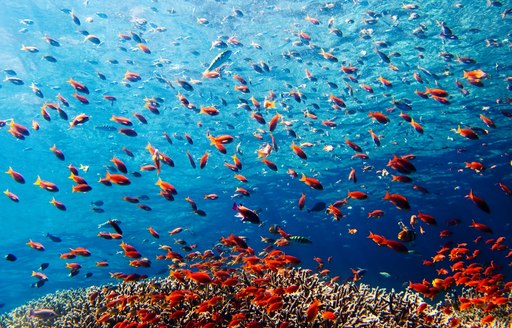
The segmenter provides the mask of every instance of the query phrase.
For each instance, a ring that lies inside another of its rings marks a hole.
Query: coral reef
[[[288,269],[280,272],[269,271],[261,278],[242,271],[231,274],[238,274],[238,283],[232,287],[214,283],[198,283],[192,279],[181,280],[173,276],[159,279],[154,278],[135,282],[73,290],[60,291],[30,302],[1,317],[1,326],[6,327],[120,327],[131,322],[153,327],[161,326],[228,327],[278,327],[287,323],[289,327],[418,327],[438,327],[449,322],[450,316],[427,305],[425,310],[418,310],[426,304],[418,294],[404,291],[398,293],[351,282],[342,284],[326,282],[308,270]],[[46,319],[31,315],[29,311],[42,308],[52,309],[57,314]],[[317,300],[319,304],[318,311],[312,319],[308,318],[308,310]],[[281,305],[272,309],[272,303]],[[464,321],[470,321],[471,317],[466,317]]]

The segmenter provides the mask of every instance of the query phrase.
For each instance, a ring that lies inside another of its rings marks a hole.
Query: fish
[[[49,233],[46,234],[47,239],[48,237],[51,241],[59,243],[63,241],[62,240],[60,237],[53,235]]]
[[[233,52],[230,50],[225,50],[217,55],[211,62],[205,72],[210,72],[221,66],[228,61]]]
[[[37,309],[31,309],[29,312],[29,316],[32,317],[46,320],[49,319],[53,318],[57,316],[57,314],[53,309],[39,308]]]
[[[7,261],[14,262],[18,259],[17,258],[14,254],[10,253],[6,255],[5,254],[5,258]]]
[[[326,206],[327,206],[325,202],[316,202],[311,208],[307,210],[308,213],[313,212],[320,212],[325,210]]]
[[[259,217],[257,213],[254,211],[246,207],[241,204],[238,204],[234,203],[233,207],[238,213],[237,215],[241,218],[242,222],[249,222],[255,224],[260,224],[261,222]]]

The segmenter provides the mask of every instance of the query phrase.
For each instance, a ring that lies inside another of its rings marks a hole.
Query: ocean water
[[[27,1],[7,1],[0,12],[0,65],[7,80],[0,84],[0,121],[22,123],[31,133],[22,140],[12,136],[7,125],[0,128],[0,170],[7,171],[10,166],[25,177],[26,184],[17,183],[7,174],[0,174],[0,188],[17,194],[19,203],[1,195],[0,253],[16,255],[17,261],[0,261],[0,311],[6,312],[34,298],[59,290],[114,282],[109,272],[127,272],[166,277],[168,263],[154,259],[164,244],[185,255],[176,238],[196,245],[198,250],[214,249],[222,236],[242,235],[257,253],[269,245],[259,237],[280,238],[268,230],[275,224],[290,234],[308,238],[312,244],[291,243],[280,248],[301,259],[303,267],[316,269],[315,256],[323,259],[331,277],[352,280],[351,268],[366,269],[362,282],[401,291],[411,281],[432,280],[447,261],[432,267],[424,265],[446,243],[468,243],[470,250],[479,249],[478,263],[500,265],[507,282],[511,276],[510,246],[512,199],[497,183],[512,187],[511,29],[510,2],[461,1],[457,2],[420,1],[417,9],[410,9],[401,1],[165,1]],[[132,268],[116,240],[104,240],[96,235],[101,231],[114,232],[112,228],[97,226],[111,219],[120,220],[124,240],[153,262],[150,268]],[[367,238],[370,232],[397,240],[401,222],[416,233],[416,240],[404,243],[410,251],[406,255],[380,246]],[[415,155],[411,184],[392,181],[391,175],[403,175],[386,165],[393,156]],[[97,180],[117,171],[111,160],[114,155],[127,165],[130,186],[105,186]],[[174,168],[162,163],[161,173],[140,171],[140,167],[155,162],[145,147],[148,142],[175,162]],[[336,220],[316,203],[330,204],[346,198],[348,191],[363,191],[369,196],[365,200],[350,199],[340,209],[344,217]],[[92,188],[88,193],[73,192],[68,165],[88,167],[78,172]],[[216,56],[229,49],[232,53],[220,68],[220,78],[203,78],[202,74]],[[232,204],[242,204],[257,212],[261,225],[240,221]],[[230,134],[234,139],[224,155],[212,145],[207,135]],[[411,210],[400,210],[383,198],[386,190],[407,197]],[[178,193],[172,202],[160,197],[157,178],[174,184]],[[248,183],[239,182],[225,163],[231,163],[234,153],[241,160]],[[87,106],[74,98],[70,78],[88,87]],[[67,261],[58,256],[76,247],[86,247],[92,255]],[[268,159],[276,164],[277,172],[262,163],[256,152],[267,144],[274,147]],[[436,227],[419,221],[411,228],[410,217],[420,211],[436,217]],[[483,232],[469,227],[472,220],[488,225],[494,231],[477,244],[473,242]],[[38,288],[31,273],[47,262],[47,281]],[[437,101],[429,94],[422,97],[414,93],[429,88],[446,90],[450,95]],[[471,190],[486,201],[492,211],[487,214],[466,197]],[[320,180],[324,190],[314,190],[299,180],[302,173]],[[55,194],[33,185],[38,176],[59,186]],[[504,236],[505,251],[492,251],[484,240]],[[41,106],[50,103],[58,104],[68,120],[49,107],[50,122],[42,117]],[[159,115],[145,108],[145,98],[160,97]],[[355,152],[344,143],[347,138],[359,145],[368,159],[354,158]],[[485,71],[480,83],[464,79],[464,71]],[[480,137],[475,141],[456,133],[457,126],[474,131]],[[146,211],[122,199],[126,196],[137,197],[152,210]],[[399,113],[407,113],[425,129],[421,135]],[[70,129],[71,119],[84,112],[91,119]],[[134,126],[125,127],[111,120],[112,115],[129,118]],[[242,84],[232,76],[243,76],[251,92],[243,93],[234,88]],[[215,106],[220,114],[213,116],[199,113],[200,106]],[[465,162],[481,162],[487,168],[480,173],[467,168]],[[81,263],[80,272],[71,278],[65,263]],[[308,159],[299,158],[291,149],[292,142],[303,147]],[[367,115],[379,111],[390,119],[383,125]],[[43,243],[46,251],[36,251],[25,244],[30,240]],[[192,198],[206,215],[195,214],[185,197]],[[330,94],[343,99],[346,107],[333,108]],[[264,99],[271,100],[269,92],[275,93],[275,108],[264,109]],[[142,80],[134,82],[123,79],[127,71],[139,74]],[[274,131],[269,134],[269,122],[278,112],[281,116]],[[186,108],[176,96],[182,94],[198,108]],[[53,196],[68,208],[63,212],[50,204]],[[132,128],[138,133],[134,138],[118,132],[120,128]],[[49,149],[55,144],[65,155],[61,161]],[[202,170],[198,161],[207,150],[211,156]],[[368,218],[368,212],[379,209],[386,213],[380,218]],[[267,122],[261,125],[250,115],[259,111]],[[250,198],[235,194],[237,186],[249,190]],[[371,140],[370,128],[380,137],[380,147]],[[358,71],[347,75],[340,68],[353,65]],[[296,204],[303,193],[307,196],[303,211]],[[487,126],[478,116],[490,117],[496,127]],[[146,228],[152,227],[160,233],[160,239],[153,238]],[[352,168],[356,170],[357,184],[347,178]],[[148,122],[143,124],[132,115],[140,112]],[[323,58],[322,49],[336,57],[336,61]],[[68,100],[69,108],[58,101],[57,93]],[[170,236],[167,232],[182,226],[183,232]],[[377,80],[381,76],[393,84],[387,87]],[[40,97],[29,87],[33,82],[41,91]],[[413,188],[414,184],[429,189],[427,194]],[[333,128],[321,123],[326,119],[337,123]],[[218,194],[217,200],[204,199],[205,194]],[[56,243],[47,237],[48,232],[62,240]],[[96,267],[96,262],[106,260],[109,267]],[[146,45],[151,53],[144,53],[136,44]],[[22,46],[37,47],[37,52],[22,50]],[[453,234],[448,237],[439,237],[445,228]],[[294,169],[300,176],[292,178],[287,169]],[[372,86],[373,93],[365,91],[360,84]],[[121,147],[131,150],[135,156],[129,157]],[[193,168],[186,154],[190,154],[197,167]],[[251,97],[259,101],[261,109],[252,104]],[[17,76],[24,85],[10,83]],[[31,128],[33,120],[39,124],[39,131]],[[72,19],[71,12],[81,21],[79,26]],[[104,98],[105,94],[116,97],[114,102]],[[409,104],[399,109],[393,102]],[[46,42],[45,35],[60,44]],[[315,76],[307,79],[305,69]],[[421,75],[421,84],[412,74]],[[455,218],[461,223],[448,225]],[[169,134],[172,144],[163,135]]]

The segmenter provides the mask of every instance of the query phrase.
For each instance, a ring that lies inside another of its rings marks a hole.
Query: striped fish
[[[228,60],[232,53],[232,51],[230,50],[225,50],[219,54],[214,58],[205,72],[209,72],[214,70],[219,67],[223,64]]]

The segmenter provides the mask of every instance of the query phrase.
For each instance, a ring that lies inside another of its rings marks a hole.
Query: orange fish
[[[380,140],[378,136],[374,133],[372,129],[368,130],[368,133],[369,131],[371,138],[372,136],[372,139],[377,146],[380,147]]]
[[[479,139],[478,135],[472,130],[470,129],[461,129],[459,125],[456,131],[456,133],[460,134],[460,135],[465,137],[469,139],[473,139],[474,140]]]
[[[298,146],[294,144],[294,143],[292,140],[291,148],[295,154],[296,154],[301,158],[305,160],[307,159],[307,155],[306,154],[301,147]]]
[[[87,87],[83,84],[70,78],[67,82],[77,91],[82,93],[89,94],[89,91]]]
[[[331,101],[335,104],[343,108],[347,107],[343,100],[339,97],[335,96],[332,94],[330,94],[329,99]]]
[[[323,48],[321,48],[321,50],[320,54],[326,59],[332,62],[338,62],[338,59],[333,55],[331,53],[325,52]]]
[[[395,205],[398,209],[405,210],[409,210],[410,208],[409,202],[408,202],[407,198],[399,194],[390,194],[386,189],[386,193],[383,199],[388,200]]]
[[[328,206],[325,213],[333,215],[333,219],[337,221],[339,221],[342,217],[343,219],[343,215],[341,211],[341,210],[332,204]]]
[[[303,182],[307,185],[314,189],[319,190],[323,190],[323,187],[321,183],[317,179],[310,177],[306,177],[306,176],[303,172],[300,180],[299,181]]]
[[[5,173],[10,175],[15,181],[21,184],[23,184],[25,183],[25,179],[24,178],[20,173],[13,170],[11,166],[10,168],[9,166],[8,171],[5,172]]]
[[[418,123],[413,120],[415,119],[411,119],[410,123],[411,125],[418,133],[423,134],[424,131],[422,126]]]
[[[391,87],[392,85],[392,83],[388,80],[382,77],[382,76],[378,76],[380,77],[376,79],[385,86],[387,87]]]
[[[66,211],[66,207],[63,202],[58,201],[53,197],[51,201],[50,200],[50,204],[54,205],[57,209],[64,211]]]
[[[72,186],[72,192],[87,192],[91,190],[93,188],[86,183],[83,184],[79,184],[75,186]]]
[[[174,186],[171,184],[162,180],[161,178],[158,178],[157,183],[156,181],[155,185],[160,187],[163,191],[168,191],[175,195],[177,194],[177,192]]]
[[[472,79],[480,79],[488,77],[488,75],[483,71],[479,69],[467,72],[469,71],[463,71],[463,78],[465,78],[469,80]]]
[[[19,202],[19,200],[18,196],[11,192],[7,189],[3,192],[3,193],[14,202]]]
[[[35,242],[31,240],[29,240],[26,244],[30,247],[36,250],[40,251],[44,251],[45,249],[45,248],[41,243]]]
[[[106,172],[106,177],[105,179],[110,182],[119,185],[130,185],[131,183],[130,179],[123,175],[119,174],[110,174],[107,170]]]
[[[281,115],[279,113],[275,113],[277,114],[273,117],[272,118],[269,123],[269,131],[272,132],[274,131],[276,127],[279,120],[280,118],[281,120]]]
[[[209,154],[209,153],[207,150],[202,156],[200,159],[200,168],[203,169],[206,165],[208,160]]]
[[[273,162],[267,159],[268,158],[263,158],[262,161],[265,165],[271,169],[271,170],[276,171],[278,170],[277,165]]]
[[[235,174],[234,177],[238,180],[242,182],[247,183],[248,181],[248,179],[244,176],[239,174]]]
[[[348,198],[352,198],[360,200],[363,200],[368,198],[368,195],[366,193],[359,191],[352,191],[354,192],[348,191],[347,199]]]
[[[389,118],[385,115],[380,112],[369,112],[368,115],[368,117],[370,117],[376,120],[380,123],[385,124],[389,122]]]
[[[384,215],[384,211],[380,210],[374,210],[368,213],[368,218],[379,218],[383,216]]]
[[[430,94],[432,96],[442,97],[446,97],[450,94],[445,90],[437,88],[433,88],[431,89],[427,87],[425,91],[426,94]]]
[[[211,116],[215,116],[219,114],[220,113],[218,109],[213,106],[205,106],[207,107],[200,106],[200,110],[199,114],[206,114]]]
[[[348,176],[348,180],[350,181],[351,180],[355,182],[353,183],[357,183],[357,179],[356,172],[354,168],[351,168],[351,170]]]
[[[137,46],[140,50],[147,54],[151,54],[151,52],[149,48],[144,44],[140,43],[138,43]]]
[[[38,175],[36,182],[33,184],[38,186],[41,188],[46,190],[50,192],[58,192],[59,190],[59,188],[53,183],[47,181],[41,180],[41,179]]]
[[[490,207],[489,206],[486,201],[482,198],[473,194],[472,189],[470,189],[470,193],[468,195],[464,196],[469,199],[475,204],[483,211],[489,214],[491,211]]]
[[[304,208],[306,199],[306,196],[303,192],[302,194],[298,201],[298,206],[301,211]]]
[[[70,123],[70,128],[72,128],[78,125],[80,125],[85,123],[90,120],[88,119],[91,118],[87,115],[83,113],[74,117]]]
[[[487,126],[492,128],[496,128],[496,126],[494,122],[493,121],[482,114],[480,114],[480,118]]]
[[[118,116],[112,115],[111,119],[110,120],[122,125],[128,126],[132,126],[133,125],[132,121],[125,117]]]
[[[55,143],[50,149],[55,155],[59,160],[65,160],[65,158],[63,152],[61,150],[57,149]]]
[[[351,141],[347,138],[345,141],[345,145],[346,144],[355,151],[358,152],[362,153],[363,151],[361,147],[355,143]]]
[[[216,194],[206,194],[205,196],[204,194],[204,199],[214,200],[218,199],[218,195]]]
[[[117,169],[123,173],[127,173],[127,168],[125,164],[119,159],[114,156],[113,157],[111,160],[111,162],[113,162]]]
[[[316,299],[315,299],[312,304],[311,303],[306,311],[306,322],[313,322],[317,316],[319,311],[319,306],[322,304]]]

